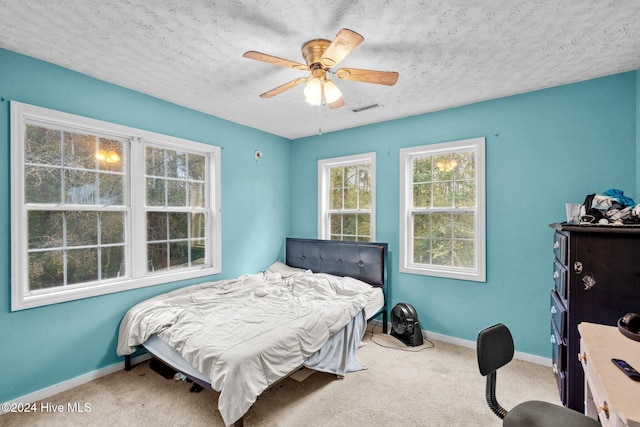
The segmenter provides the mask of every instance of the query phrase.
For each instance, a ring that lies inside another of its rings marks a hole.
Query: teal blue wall
[[[549,292],[551,288],[552,233],[547,224],[564,219],[564,202],[581,202],[586,194],[617,186],[634,197],[637,189],[636,147],[640,145],[640,133],[637,129],[640,79],[636,73],[627,73],[380,124],[290,141],[171,104],[15,53],[0,49],[0,204],[0,283],[5,283],[0,295],[0,402],[4,402],[118,362],[115,352],[117,327],[125,311],[140,300],[191,282],[181,282],[10,313],[10,240],[9,101],[13,100],[211,144],[222,146],[223,272],[215,280],[260,270],[282,254],[284,236],[317,237],[317,159],[377,151],[377,239],[390,243],[391,304],[404,300],[416,305],[424,329],[473,341],[479,328],[502,320],[513,329],[518,351],[549,357]],[[487,235],[488,283],[474,283],[398,273],[398,152],[400,148],[479,136],[487,138]],[[255,149],[265,154],[259,164],[253,157]]]
[[[115,352],[118,325],[127,308],[150,296],[182,286],[188,282],[153,287],[10,313],[10,235],[9,104],[13,100],[147,130],[216,145],[222,146],[222,273],[210,278],[217,280],[263,269],[276,259],[282,251],[283,241],[288,232],[290,216],[289,151],[291,141],[178,106],[88,77],[38,60],[0,49],[0,284],[0,402],[4,402],[118,362]],[[259,164],[254,158],[254,150],[261,150],[264,155]]]
[[[317,159],[374,151],[377,153],[377,240],[390,243],[391,306],[398,302],[409,302],[417,308],[423,329],[446,335],[474,341],[479,329],[502,321],[512,329],[518,351],[550,358],[549,329],[549,293],[552,288],[552,231],[547,224],[565,220],[564,203],[582,202],[586,195],[615,187],[634,198],[636,191],[636,71],[588,81],[359,128],[296,140],[292,144],[292,181],[298,183],[292,190],[292,236],[317,237]],[[487,283],[480,283],[399,273],[399,148],[470,138],[486,137],[487,193]]]

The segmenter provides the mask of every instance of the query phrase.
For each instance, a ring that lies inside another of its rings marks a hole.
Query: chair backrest
[[[481,375],[486,376],[496,371],[496,370],[510,362],[513,358],[514,352],[514,345],[513,338],[508,328],[504,324],[500,323],[480,331],[477,338],[477,354],[478,364]]]

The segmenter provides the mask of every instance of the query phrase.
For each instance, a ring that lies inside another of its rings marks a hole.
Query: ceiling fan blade
[[[341,97],[340,98],[332,103],[328,103],[329,107],[332,109],[334,109],[342,107],[345,105],[344,99],[345,98]]]
[[[259,96],[263,98],[270,98],[306,82],[309,78],[308,76],[303,78],[299,78],[295,79],[275,88],[260,95]]]
[[[351,68],[342,68],[336,71],[337,77],[344,80],[349,80],[367,83],[381,84],[391,86],[395,84],[399,78],[399,74],[395,72],[380,71]]]
[[[324,52],[320,60],[323,66],[330,68],[337,65],[340,62],[364,40],[364,37],[353,31],[345,28],[340,31]]]
[[[293,61],[262,53],[255,51],[248,51],[243,54],[243,57],[260,61],[269,63],[271,64],[299,70],[307,70],[309,69],[307,65]]]

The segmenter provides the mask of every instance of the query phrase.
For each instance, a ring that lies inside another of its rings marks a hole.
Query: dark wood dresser
[[[565,406],[583,412],[584,408],[584,374],[579,360],[580,342],[577,326],[580,322],[588,322],[615,325],[620,317],[629,312],[640,312],[640,226],[571,225],[565,223],[549,225],[554,229],[554,251],[553,274],[555,285],[551,293],[551,334],[553,367],[561,399]]]

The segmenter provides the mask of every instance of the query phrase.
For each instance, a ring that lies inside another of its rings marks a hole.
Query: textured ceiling
[[[34,57],[224,119],[292,139],[316,134],[321,126],[323,133],[384,121],[640,68],[640,0],[425,0],[267,0],[257,1],[235,0],[0,0],[0,47]],[[399,82],[392,87],[334,79],[344,95],[346,106],[335,111],[305,104],[302,85],[268,100],[257,95],[307,73],[243,58],[244,51],[255,50],[302,63],[301,44],[316,37],[332,40],[341,28],[348,28],[363,35],[365,40],[339,66],[400,72]],[[351,109],[374,103],[382,106],[357,113]]]

